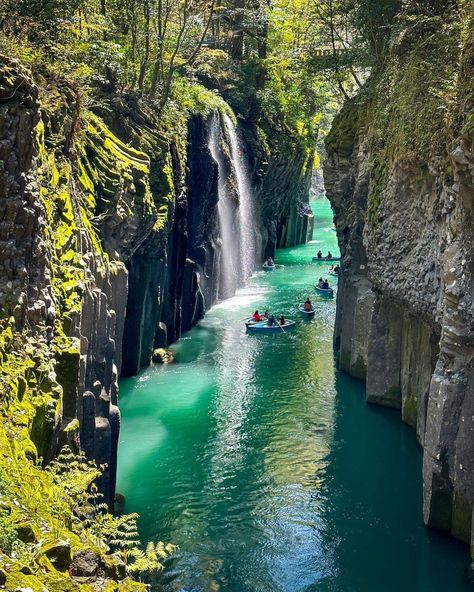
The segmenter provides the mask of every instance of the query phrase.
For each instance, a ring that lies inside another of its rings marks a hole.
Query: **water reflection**
[[[298,318],[295,332],[270,336],[246,335],[241,319],[257,308],[286,313],[311,292],[317,269],[308,262],[315,247],[311,245],[280,252],[279,257],[285,268],[268,274],[256,273],[247,288],[213,309],[204,321],[174,347],[178,364],[145,372],[140,378],[123,381],[121,395],[123,418],[119,471],[119,489],[127,498],[126,510],[141,513],[140,529],[144,540],[165,539],[181,547],[153,589],[162,592],[393,592],[403,590],[409,592],[461,592],[471,589],[462,574],[469,555],[464,547],[426,531],[421,520],[421,457],[412,431],[393,412],[365,405],[363,385],[335,371],[332,344],[332,328],[335,312],[335,301],[317,300],[317,317],[309,322]],[[316,227],[333,223],[329,209],[325,215]],[[323,240],[336,240],[333,232],[327,232]],[[324,248],[335,249],[327,241]]]

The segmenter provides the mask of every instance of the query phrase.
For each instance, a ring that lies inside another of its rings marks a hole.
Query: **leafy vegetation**
[[[363,129],[370,160],[370,182],[367,212],[368,223],[373,230],[377,229],[381,201],[393,166],[397,163],[424,163],[434,159],[443,162],[449,172],[448,154],[454,147],[453,143],[458,130],[458,121],[464,109],[458,102],[466,91],[464,87],[470,76],[465,74],[460,77],[463,57],[463,47],[468,47],[468,39],[472,32],[473,15],[472,4],[462,1],[433,1],[421,3],[414,0],[408,0],[402,3],[387,2],[385,6],[387,20],[383,26],[375,9],[372,21],[365,14],[369,3],[361,2],[355,23],[357,30],[367,38],[366,47],[370,49],[374,60],[370,78],[362,90],[348,103],[337,117],[326,143],[328,151],[348,156],[352,153],[358,135]],[[374,34],[369,32],[374,27]]]
[[[175,193],[169,145],[175,147],[185,169],[187,122],[193,113],[206,117],[217,110],[243,122],[243,133],[262,161],[293,155],[304,175],[314,166],[335,112],[346,102],[326,142],[326,150],[349,157],[362,127],[367,129],[371,163],[371,183],[368,212],[369,223],[376,228],[383,191],[393,162],[433,153],[460,126],[462,106],[469,100],[469,89],[459,90],[459,67],[470,68],[467,58],[462,66],[461,45],[468,45],[472,4],[467,0],[273,0],[56,0],[4,0],[0,4],[0,52],[20,62],[4,61],[1,91],[11,98],[24,86],[38,89],[41,117],[35,128],[39,194],[45,217],[45,247],[51,262],[51,282],[56,318],[53,336],[46,325],[35,334],[17,330],[14,315],[18,302],[8,302],[0,312],[0,580],[6,580],[7,589],[91,590],[87,584],[76,582],[55,560],[58,549],[72,555],[90,549],[111,572],[125,568],[121,582],[109,589],[142,590],[125,575],[140,577],[159,569],[174,547],[160,543],[139,544],[135,515],[115,517],[108,512],[94,484],[101,471],[77,452],[79,422],[73,418],[63,431],[67,442],[54,462],[50,443],[57,430],[69,369],[79,370],[79,344],[69,331],[79,317],[83,292],[92,282],[85,256],[93,253],[93,264],[107,278],[119,265],[107,251],[100,233],[112,217],[116,225],[145,216],[153,222],[156,235],[165,230]],[[474,125],[471,120],[462,123],[464,132]],[[13,70],[26,66],[17,80]]]

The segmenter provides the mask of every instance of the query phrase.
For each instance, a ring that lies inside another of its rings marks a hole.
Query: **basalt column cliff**
[[[367,381],[367,401],[401,409],[402,418],[416,429],[417,437],[423,447],[424,519],[427,525],[446,531],[472,546],[472,516],[474,493],[474,312],[473,308],[474,270],[474,101],[472,82],[474,71],[474,45],[472,11],[467,5],[464,14],[442,7],[425,22],[423,33],[408,24],[401,27],[391,45],[389,58],[372,76],[359,95],[347,103],[335,120],[326,144],[328,156],[325,168],[326,187],[336,215],[342,265],[335,336],[341,369]]]
[[[17,442],[19,452],[48,464],[65,444],[107,467],[101,479],[101,488],[110,504],[115,490],[116,456],[120,420],[117,397],[118,376],[134,374],[150,363],[153,349],[166,346],[195,324],[218,299],[229,295],[222,292],[225,247],[218,213],[219,185],[226,184],[233,213],[238,212],[241,197],[236,160],[236,142],[240,142],[240,170],[245,165],[252,196],[252,217],[257,223],[268,204],[262,196],[273,193],[275,179],[265,176],[262,157],[272,165],[272,155],[254,140],[254,147],[238,138],[235,116],[220,97],[204,112],[182,113],[180,133],[167,129],[150,106],[136,96],[97,87],[94,109],[85,109],[80,94],[68,83],[55,80],[36,83],[29,72],[17,62],[3,58],[0,72],[0,215],[1,223],[0,350],[2,358],[2,387],[6,417],[2,438]],[[292,220],[287,241],[306,241],[305,233],[294,229],[307,225],[308,215],[304,210],[311,171],[311,156],[302,151],[304,158],[279,173],[281,203],[265,214],[265,223],[255,235],[254,269],[276,247],[276,225],[284,226],[283,219]],[[211,126],[215,126],[219,163],[212,155],[209,146]],[[233,290],[246,278],[240,273],[233,285]]]

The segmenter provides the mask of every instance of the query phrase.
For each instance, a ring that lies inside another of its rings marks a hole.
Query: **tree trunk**
[[[144,55],[140,65],[140,69],[138,81],[138,88],[140,92],[143,92],[144,81],[148,65],[150,49],[150,5],[149,0],[144,0],[144,7],[145,29],[145,40]]]
[[[231,24],[232,37],[231,46],[231,58],[237,61],[242,61],[243,57],[244,35],[243,25],[244,23],[244,11],[245,5],[244,0],[235,0],[233,8],[235,12]]]

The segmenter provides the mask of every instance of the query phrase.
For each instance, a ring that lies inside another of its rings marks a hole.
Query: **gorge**
[[[145,590],[144,580],[157,590],[249,591],[377,590],[390,566],[386,559],[402,551],[403,565],[384,587],[388,590],[469,590],[467,544],[474,554],[473,298],[474,100],[474,13],[470,0],[376,0],[260,3],[171,0],[166,5],[149,0],[55,0],[43,2],[4,0],[0,12],[0,587],[16,592]],[[257,307],[297,319],[294,330],[270,337],[246,335],[242,320]],[[309,260],[319,248],[341,253],[339,279],[331,277],[338,303],[314,295],[314,282],[329,269]],[[317,302],[316,319],[306,324],[295,307],[308,295]],[[283,266],[268,274],[258,270],[269,255]],[[322,197],[321,165],[330,206]],[[424,561],[413,562],[416,547],[422,549]]]

